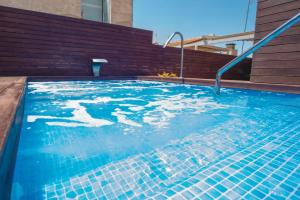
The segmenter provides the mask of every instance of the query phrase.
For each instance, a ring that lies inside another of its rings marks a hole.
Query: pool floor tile
[[[272,115],[273,119],[266,118],[260,121],[253,120],[253,113],[242,113],[248,104],[258,108],[256,100],[240,98],[238,103],[229,101],[230,106],[234,106],[234,112],[242,112],[208,130],[204,129],[204,133],[191,133],[178,138],[177,137],[153,149],[119,158],[123,152],[116,155],[117,159],[113,159],[108,156],[110,149],[96,149],[103,144],[99,142],[93,144],[94,137],[89,141],[97,151],[104,151],[101,157],[89,157],[80,151],[74,158],[55,154],[56,147],[55,134],[59,133],[58,128],[44,130],[49,135],[39,140],[30,135],[30,131],[25,131],[23,139],[27,140],[31,145],[36,142],[36,146],[43,145],[38,142],[48,143],[49,158],[49,165],[44,165],[52,169],[57,169],[61,166],[68,166],[65,176],[58,170],[49,170],[45,177],[62,177],[50,182],[44,182],[43,189],[37,188],[38,197],[49,199],[137,199],[202,199],[217,199],[221,200],[232,199],[300,199],[300,120],[297,115],[284,112],[280,112],[280,116]],[[31,173],[26,156],[27,151],[21,152],[22,157],[18,160],[16,165],[19,170],[16,177],[18,181],[28,178],[27,173],[35,177],[43,173],[46,169],[36,167]],[[60,138],[62,146],[73,141],[75,135],[67,134]],[[207,102],[198,102],[197,108],[204,104],[213,108],[224,105],[218,104],[215,100]],[[281,105],[276,105],[270,108],[266,106],[266,110],[257,113],[262,115],[269,116],[268,112],[272,112]],[[173,117],[173,111],[168,107],[163,110]],[[220,116],[226,116],[227,109],[220,109]],[[106,131],[103,137],[110,141],[108,128]],[[94,134],[102,128],[95,128],[87,135]],[[33,178],[32,185],[39,185],[39,180]],[[266,120],[277,121],[271,124],[263,122]],[[183,102],[190,98],[184,98],[176,94]],[[136,120],[134,114],[128,114],[132,120]],[[83,108],[84,112],[97,107]],[[117,106],[125,101],[117,99]],[[178,102],[174,98],[166,103]],[[122,143],[118,143],[121,147],[126,144],[126,140]],[[84,140],[86,135],[77,134]],[[49,117],[50,123],[57,119]],[[126,125],[119,123],[121,130]],[[18,193],[18,182],[14,186]],[[46,99],[43,93],[39,98]],[[288,97],[283,103],[290,102]],[[161,106],[162,102],[158,102],[157,107]],[[182,85],[175,88],[181,90]],[[112,145],[112,149],[120,147]],[[26,167],[22,167],[24,163],[28,163]],[[158,93],[154,88],[152,93]],[[96,110],[100,112],[107,112],[104,110]],[[196,102],[190,101],[191,106]],[[139,135],[132,136],[140,139]],[[32,99],[37,103],[39,99]],[[150,107],[143,107],[144,111]],[[211,117],[213,112],[206,116]],[[154,136],[159,139],[161,135]],[[297,106],[293,105],[293,111]],[[127,108],[126,113],[131,112]],[[67,130],[71,127],[63,127]],[[99,164],[106,160],[105,164]],[[197,110],[198,114],[203,111]],[[35,124],[27,122],[32,126]],[[124,135],[123,140],[128,136]]]

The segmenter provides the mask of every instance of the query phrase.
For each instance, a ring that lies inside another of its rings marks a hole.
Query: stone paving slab
[[[25,86],[26,81],[26,77],[0,77],[0,150],[2,149],[6,138],[9,131],[14,118],[15,113],[20,102]]]

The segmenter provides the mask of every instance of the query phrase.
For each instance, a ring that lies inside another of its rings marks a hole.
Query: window
[[[109,22],[108,17],[108,4],[107,0],[82,0],[81,3],[81,8],[82,18],[84,19],[101,22]]]

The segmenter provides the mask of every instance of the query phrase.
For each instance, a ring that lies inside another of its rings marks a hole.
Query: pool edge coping
[[[0,98],[1,104],[6,105],[9,109],[10,113],[6,113],[0,118],[4,118],[4,122],[2,125],[0,132],[1,139],[0,150],[0,178],[1,176],[0,185],[0,199],[10,199],[12,183],[14,168],[16,160],[17,149],[21,130],[24,112],[24,104],[26,89],[27,81],[27,77],[0,77],[0,81],[2,79],[4,85],[0,92]],[[6,98],[13,98],[12,101],[6,101]]]

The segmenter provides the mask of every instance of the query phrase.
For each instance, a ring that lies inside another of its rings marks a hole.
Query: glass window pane
[[[108,12],[109,14],[108,8],[109,4],[108,6],[108,1],[107,0],[103,0],[103,22],[104,22],[108,23],[109,21],[109,15]]]
[[[82,15],[83,19],[86,19],[96,21],[102,21],[103,19],[103,15],[102,0],[82,0]]]
[[[82,0],[82,4],[89,4],[97,6],[100,6],[102,4],[102,0]]]

